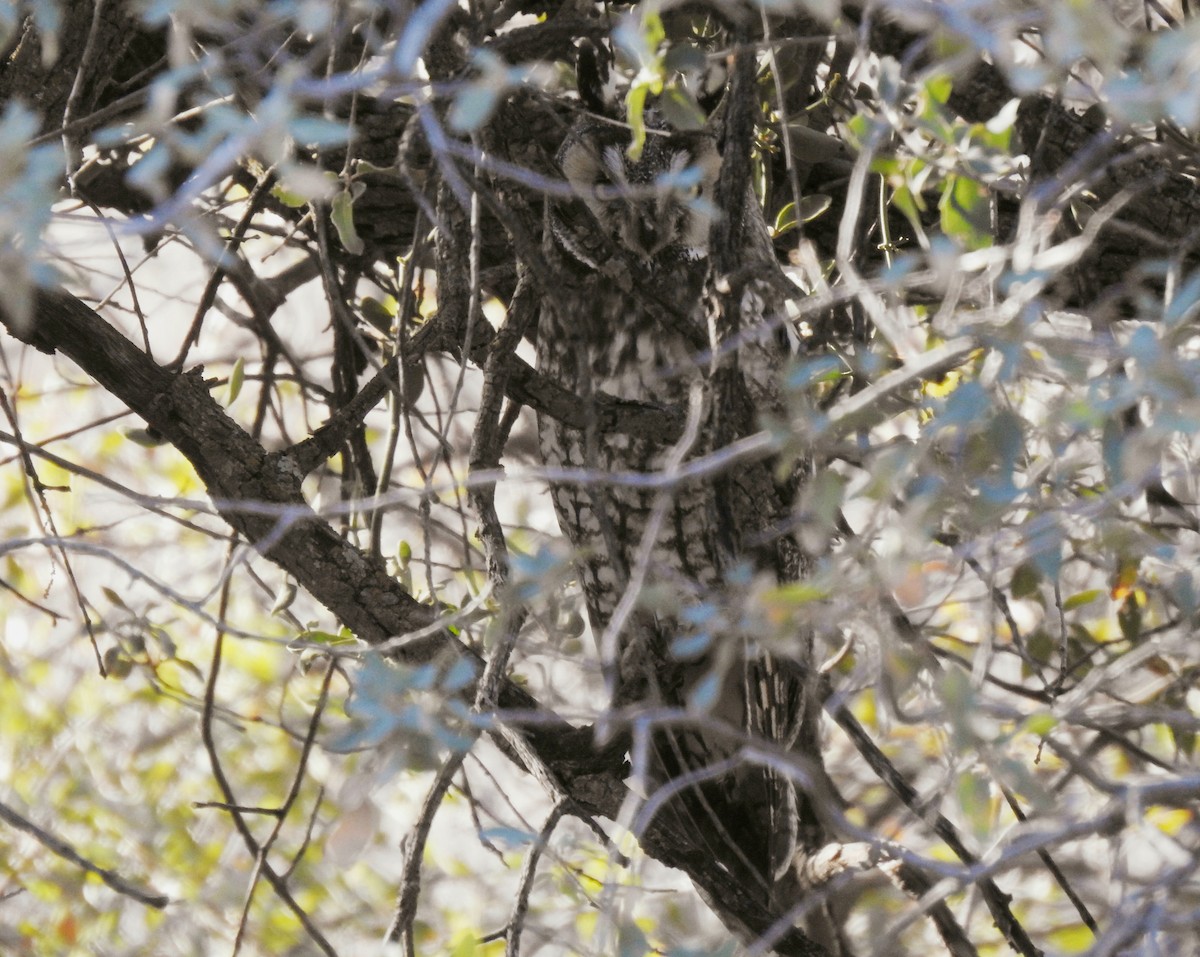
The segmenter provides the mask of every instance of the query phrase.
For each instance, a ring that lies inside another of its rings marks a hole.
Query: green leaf
[[[797,363],[793,369],[787,373],[785,381],[786,388],[799,392],[823,384],[834,382],[846,374],[846,364],[836,356],[817,356],[810,359],[805,359]]]
[[[931,77],[926,84],[926,90],[932,101],[942,105],[946,104],[953,89],[953,80],[947,73]]]
[[[818,217],[830,207],[832,200],[828,195],[821,194],[803,195],[798,208],[796,203],[790,202],[781,208],[776,216],[772,231],[772,238],[777,238],[796,228],[799,222],[808,222]]]
[[[137,444],[146,448],[154,448],[166,444],[166,439],[159,433],[155,430],[148,428],[131,428],[123,430],[125,437]]]
[[[276,183],[270,190],[270,195],[289,208],[300,208],[306,205],[308,200],[305,196],[298,192],[287,188],[281,183]]]
[[[1023,722],[1024,729],[1037,737],[1045,737],[1058,725],[1059,721],[1054,715],[1044,712],[1029,715]]]
[[[1132,643],[1137,641],[1140,637],[1143,617],[1141,607],[1135,594],[1131,593],[1126,598],[1119,609],[1117,615],[1119,627],[1124,638]]]
[[[832,198],[826,194],[815,193],[801,197],[799,208],[799,221],[804,222],[810,222],[824,213],[832,205]]]
[[[658,100],[657,105],[667,122],[678,131],[693,131],[702,129],[707,118],[697,102],[689,91],[677,84],[671,84]]]
[[[1027,561],[1022,563],[1014,570],[1010,587],[1013,597],[1018,599],[1038,596],[1042,577],[1035,564]]]
[[[235,402],[239,395],[244,381],[244,357],[239,356],[235,362],[230,374],[228,386],[228,404],[231,405]]]
[[[925,209],[925,203],[919,194],[906,185],[901,185],[893,189],[891,202],[905,217],[915,230],[922,230],[921,211]]]
[[[975,836],[982,840],[990,833],[992,820],[991,786],[987,778],[975,771],[966,771],[959,775],[956,790],[959,804]]]
[[[391,300],[392,309],[388,309],[389,304],[369,296],[364,296],[360,303],[360,313],[367,322],[381,333],[390,336],[392,332],[392,327],[395,317],[395,301]]]
[[[296,636],[297,641],[312,643],[336,645],[344,644],[349,640],[344,634],[335,634],[320,630],[307,629]]]
[[[631,141],[626,153],[632,161],[639,160],[643,149],[646,135],[644,117],[645,103],[649,89],[647,85],[643,83],[639,84],[635,83],[630,89],[626,97],[626,110],[627,118],[631,128]]]
[[[1064,611],[1074,609],[1090,603],[1104,596],[1105,593],[1103,589],[1091,589],[1069,596],[1063,603],[1063,607]]]
[[[271,607],[269,614],[273,616],[281,614],[289,608],[294,602],[298,592],[297,583],[289,577],[280,588]]]
[[[124,679],[132,673],[133,662],[127,657],[119,646],[111,646],[105,650],[103,657],[103,665],[106,677],[117,679]]]
[[[965,249],[972,250],[992,246],[990,200],[987,190],[973,178],[951,173],[946,179],[939,204],[942,228],[945,234],[957,240]]]
[[[1082,953],[1091,949],[1096,942],[1095,933],[1083,923],[1076,923],[1071,925],[1055,928],[1048,933],[1047,938],[1059,952],[1067,954]]]
[[[856,146],[869,142],[879,125],[864,113],[856,113],[847,120],[846,126],[852,141]]]
[[[804,581],[796,581],[779,585],[764,592],[761,597],[762,606],[781,612],[788,612],[817,601],[823,601],[829,597],[829,590],[824,586]],[[837,486],[830,486],[829,491],[837,494]]]
[[[177,647],[175,642],[165,630],[156,626],[151,626],[151,634],[155,641],[163,657],[169,659],[175,659],[177,656]]]
[[[353,255],[360,255],[365,250],[365,245],[357,233],[354,224],[353,209],[354,197],[350,190],[343,190],[334,196],[331,206],[330,217],[332,223],[344,248]]]
[[[652,54],[656,53],[659,47],[666,40],[666,30],[661,15],[655,12],[644,11],[643,16],[643,31],[642,35],[646,50]]]
[[[1192,758],[1195,754],[1198,735],[1192,730],[1171,725],[1170,730],[1176,748],[1183,754]]]
[[[844,477],[831,470],[822,470],[808,482],[803,492],[802,500],[805,512],[816,523],[831,530],[837,525],[843,503],[848,482]]]
[[[1010,150],[1012,133],[1011,127],[998,128],[994,129],[990,124],[981,124],[973,124],[970,128],[970,140],[972,144],[980,146],[989,150],[1006,153]]]
[[[797,223],[796,214],[796,204],[793,202],[789,202],[778,211],[773,227],[773,236],[777,237],[796,227]]]
[[[130,610],[118,593],[111,588],[105,586],[100,589],[109,602],[116,607],[125,610]]]

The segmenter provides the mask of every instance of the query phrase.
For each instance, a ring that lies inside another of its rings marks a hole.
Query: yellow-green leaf
[[[798,217],[801,222],[808,222],[815,219],[826,211],[832,205],[832,198],[826,194],[814,193],[802,197],[799,206]]]
[[[1038,737],[1044,737],[1058,725],[1058,719],[1050,713],[1040,712],[1027,717],[1024,722],[1025,730]]]
[[[104,670],[108,678],[123,679],[129,676],[132,670],[132,662],[119,646],[111,646],[104,652],[103,659]]]
[[[128,610],[128,607],[118,593],[113,589],[104,585],[101,590],[107,600],[116,607],[121,609]]]
[[[1069,610],[1089,604],[1103,596],[1105,592],[1101,589],[1091,589],[1069,596],[1063,603],[1063,610]]]
[[[343,190],[333,197],[330,213],[330,219],[344,248],[353,255],[359,255],[364,251],[365,245],[357,233],[354,225],[353,208],[354,198],[350,190]]]
[[[290,208],[300,208],[306,205],[309,200],[304,196],[296,191],[288,189],[279,182],[269,190],[272,196],[284,205]]]
[[[228,404],[232,405],[239,396],[244,380],[244,357],[239,356],[235,362],[230,374],[228,386]]]
[[[939,203],[942,230],[949,236],[957,240],[964,248],[971,250],[989,247],[992,243],[990,215],[990,200],[987,192],[981,184],[972,178],[952,173],[947,177]]]
[[[387,304],[373,297],[367,296],[362,298],[360,305],[361,314],[367,322],[384,335],[391,335],[391,330],[395,315],[395,300],[390,300],[393,308],[389,309]]]

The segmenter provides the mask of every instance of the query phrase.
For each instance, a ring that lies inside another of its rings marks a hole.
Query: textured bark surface
[[[300,495],[301,472],[288,453],[268,453],[224,413],[209,394],[200,369],[178,374],[163,369],[79,300],[63,292],[45,292],[38,297],[33,325],[19,329],[0,313],[9,332],[43,352],[63,354],[120,399],[189,459],[226,522],[283,568],[364,640],[374,644],[425,627],[434,620],[433,609],[415,601],[385,570],[382,564],[342,539],[326,521],[315,514]],[[597,749],[592,728],[572,728],[511,682],[504,681],[498,696],[499,708],[532,716],[517,722],[519,741],[497,734],[498,745],[540,777],[544,783],[573,801],[580,812],[617,819],[627,791],[623,740]],[[684,870],[727,923],[757,937],[769,932],[780,914],[756,887],[733,880],[726,864],[717,859],[689,827],[672,816],[660,815],[652,820],[641,841],[648,852],[666,864]],[[482,667],[475,654],[445,632],[402,644],[395,654],[410,663],[442,662],[447,665],[463,657]],[[818,957],[825,952],[798,930],[783,931],[776,949],[784,954]]]
[[[78,2],[62,4],[63,25],[55,47],[48,50],[30,21],[18,32],[13,47],[0,62],[0,103],[19,101],[34,109],[41,116],[46,133],[62,126],[70,103],[71,118],[77,121],[90,116],[122,95],[121,83],[150,66],[165,50],[161,31],[146,31],[125,0],[111,0],[107,2]],[[76,127],[77,135],[89,132],[98,124],[87,120]]]
[[[351,545],[307,505],[300,491],[303,476],[336,451],[397,381],[398,361],[391,360],[363,388],[346,379],[342,405],[321,430],[284,452],[269,452],[219,409],[199,368],[181,374],[158,365],[77,298],[49,290],[38,297],[33,325],[8,331],[45,352],[67,356],[189,459],[228,526],[275,561],[362,639],[375,644],[431,626],[437,615],[390,578],[381,560]],[[499,341],[487,323],[477,323],[468,341],[472,251],[485,289],[507,298],[523,274],[547,300],[554,297],[562,269],[544,250],[542,183],[559,179],[552,157],[570,125],[565,104],[521,90],[506,99],[477,138],[495,169],[431,148],[410,105],[366,96],[354,102],[355,132],[348,156],[386,169],[361,174],[353,221],[366,249],[355,256],[330,243],[328,260],[349,275],[393,268],[396,256],[411,253],[424,202],[439,226],[431,263],[439,274],[439,314],[409,340],[408,363],[437,352],[484,367]],[[1190,158],[1167,138],[1159,142],[1106,126],[1101,116],[1076,113],[1043,96],[1022,101],[1017,128],[1036,184],[1049,184],[1038,215],[1059,220],[1055,239],[1078,237],[1088,223],[1060,205],[1060,180],[1087,184],[1089,206],[1120,208],[1100,228],[1086,256],[1056,279],[1057,298],[1066,305],[1099,303],[1095,318],[1120,318],[1141,285],[1160,281],[1131,269],[1151,251],[1194,265],[1200,209]],[[77,137],[140,106],[164,49],[163,36],[139,26],[119,0],[102,4],[69,4],[60,54],[49,61],[32,31],[19,35],[0,68],[0,102],[25,101],[40,114],[44,136],[56,137],[65,120],[92,116],[72,129]],[[623,737],[597,745],[592,729],[571,727],[516,684],[505,680],[497,696],[500,709],[525,715],[495,737],[501,748],[581,813],[617,818],[627,793]],[[611,443],[638,446],[633,464],[648,470],[684,431],[683,389],[648,390],[636,398],[564,388],[560,369],[548,375],[505,353],[504,390],[514,402],[533,407],[560,436],[592,429]],[[777,951],[814,957],[827,952],[796,929],[774,926],[793,901],[772,896],[721,856],[683,818],[659,814],[642,837],[648,853],[687,872],[728,925],[755,937],[777,932]],[[772,476],[760,457],[721,477],[717,495],[730,503],[725,521],[742,553],[770,540],[756,560],[786,579],[802,571],[803,559],[774,531],[787,517]],[[776,312],[774,279],[740,269],[746,237],[737,233],[740,217],[730,217],[715,236],[714,267],[726,282],[705,303],[721,342],[736,339],[747,297],[759,297],[759,313]],[[481,47],[514,62],[541,57],[567,62],[577,39],[607,34],[610,23],[569,13],[500,36],[472,37]],[[772,397],[753,392],[734,361],[712,380],[717,409],[708,451],[747,436]],[[980,62],[956,80],[951,106],[967,119],[986,120],[1013,96],[997,69]],[[89,172],[82,193],[107,209],[135,216],[149,208],[147,197],[125,184],[126,161],[116,159]],[[408,662],[450,664],[465,657],[480,672],[485,663],[453,635],[443,632],[405,643],[394,653]],[[434,78],[452,82],[473,76],[459,40],[469,25],[450,19],[428,58]],[[780,60],[802,82],[787,89],[790,107],[802,110],[818,62],[797,42]],[[742,148],[723,195],[744,196],[753,119],[748,109],[729,129]],[[844,192],[844,167],[799,157],[801,175],[839,201]],[[884,24],[869,38],[875,50],[904,59],[921,39]],[[670,546],[710,553],[716,532],[707,525],[689,527],[686,513]],[[267,197],[263,202],[311,245],[318,243],[307,214]],[[477,187],[481,205],[477,242],[454,183],[437,171],[454,170],[462,186]],[[814,223],[806,232],[825,257],[835,254],[837,216]],[[833,853],[804,865],[815,884],[835,873],[846,861]],[[560,464],[613,468],[619,460],[591,461],[579,445]],[[1007,936],[1016,930],[997,892],[987,900]],[[815,720],[807,723],[799,752],[819,757]],[[803,40],[808,25],[780,21],[773,34]],[[347,165],[345,149],[312,157],[334,171]],[[1000,223],[1011,227],[1016,211],[1000,197]],[[636,492],[631,498],[641,514],[652,508],[652,497]],[[334,115],[350,116],[350,99],[327,104]],[[811,849],[822,841],[816,824],[803,842]],[[259,181],[244,170],[234,173],[251,189]],[[591,569],[597,597],[603,564]],[[340,59],[352,64],[357,49],[349,45]],[[815,712],[816,693],[803,706]],[[253,103],[250,85],[239,92]]]
[[[1048,182],[1061,173],[1087,184],[1097,206],[1121,195],[1122,210],[1099,231],[1087,258],[1065,271],[1059,282],[1064,304],[1083,302],[1100,290],[1118,286],[1146,245],[1194,259],[1200,210],[1188,156],[1167,138],[1158,143],[1102,127],[1102,118],[1073,111],[1039,94],[1023,98],[1018,131],[1031,160],[1031,180]],[[60,57],[45,64],[35,32],[28,30],[18,38],[8,60],[0,65],[0,102],[23,101],[36,106],[48,135],[58,130],[82,64],[72,115],[84,117],[97,112],[110,124],[140,105],[166,46],[161,31],[148,31],[128,15],[126,0],[110,0],[102,6],[90,59],[83,61],[92,28],[91,4],[70,4]],[[362,97],[329,104],[343,116],[356,115],[351,156],[384,168],[397,164],[397,172],[368,172],[359,179],[366,189],[355,203],[355,224],[367,247],[359,257],[333,251],[357,270],[407,252],[418,209],[411,186],[447,157],[432,155],[407,104]],[[500,158],[539,175],[553,172],[552,157],[570,122],[559,104],[520,94],[505,103],[483,133],[487,146]],[[593,19],[559,14],[550,21],[479,41],[482,48],[514,62],[539,57],[570,59],[572,44],[582,37],[602,37],[609,27]],[[540,227],[536,216],[529,222],[512,207],[513,184],[502,177],[495,185],[504,207],[487,210],[482,268],[496,270],[501,288],[512,288],[510,235],[515,225],[534,244]],[[956,78],[950,105],[965,118],[980,122],[992,117],[1014,95],[996,67],[981,61]],[[145,195],[124,185],[124,160],[93,165],[84,178],[91,199],[117,212],[138,213],[148,208]],[[880,20],[869,35],[873,50],[907,61],[925,39]],[[809,237],[832,255],[837,217],[823,217],[808,226]],[[797,46],[782,63],[801,79],[812,70],[808,46]],[[784,23],[773,28],[774,38],[820,32],[812,23]],[[442,59],[447,77],[470,69],[452,45]],[[824,189],[819,168],[814,174],[801,150],[796,159],[814,189]],[[321,159],[330,170],[342,169],[346,150],[332,150]],[[304,213],[279,204],[272,207],[279,215],[298,220]],[[1067,219],[1063,236],[1077,233],[1082,226]],[[789,85],[790,97],[801,97],[803,84]],[[1112,299],[1124,300],[1127,288],[1112,288]],[[831,177],[830,196],[839,199],[836,177]],[[180,168],[172,176],[180,182],[189,171]],[[343,56],[353,59],[353,44]],[[79,136],[93,127],[83,123]]]

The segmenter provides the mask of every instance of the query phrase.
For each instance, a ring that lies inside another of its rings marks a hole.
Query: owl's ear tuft
[[[709,123],[722,112],[726,97],[726,79],[725,72],[722,68],[718,73],[714,70],[714,76],[704,78],[696,97],[699,106],[709,118]]]
[[[609,81],[612,56],[609,50],[603,47],[599,47],[589,38],[583,40],[578,47],[576,62],[576,77],[578,91],[582,102],[589,110],[606,116],[610,111],[610,105],[606,98],[606,88]]]
[[[718,152],[723,152],[725,147],[726,116],[729,111],[729,105],[730,99],[725,89],[721,88],[714,107],[709,112],[704,127],[705,132],[712,136],[716,144]]]
[[[721,64],[710,64],[709,68],[701,77],[695,94],[697,102],[707,115],[705,126],[708,131],[719,136],[723,130],[728,101],[727,91],[728,83],[728,70]]]

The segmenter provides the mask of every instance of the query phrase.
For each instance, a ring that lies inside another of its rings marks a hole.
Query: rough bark
[[[299,488],[304,475],[331,454],[396,380],[392,362],[309,439],[284,452],[268,452],[215,404],[199,369],[179,375],[160,367],[83,303],[61,291],[39,294],[33,325],[19,330],[5,320],[12,334],[44,351],[65,354],[187,456],[228,525],[274,560],[359,636],[372,645],[431,626],[437,617],[389,576],[381,562],[348,543],[306,505]],[[1030,156],[1034,190],[1044,190],[1046,212],[1062,212],[1065,183],[1085,180],[1100,206],[1119,196],[1129,201],[1100,232],[1086,257],[1059,279],[1062,302],[1093,303],[1102,293],[1115,303],[1130,299],[1129,266],[1144,259],[1148,245],[1190,263],[1194,258],[1200,205],[1191,168],[1170,141],[1152,142],[1133,131],[1114,131],[1095,115],[1078,114],[1040,95],[1023,101],[1018,131]],[[403,135],[414,127],[409,106],[364,100],[357,103],[352,156],[385,167],[400,155],[399,172],[369,173],[360,180],[366,188],[355,204],[355,225],[368,248],[357,258],[335,250],[338,263],[362,271],[408,251],[420,209],[414,175],[437,175],[438,164],[483,188],[493,205],[486,211],[482,269],[497,269],[498,287],[512,282],[517,257],[534,275],[539,271],[540,203],[535,192],[450,155],[431,157]],[[125,16],[125,3],[110,0],[93,29],[92,5],[72,3],[60,57],[47,65],[35,37],[26,31],[0,71],[0,102],[26,98],[39,110],[46,134],[55,134],[66,115],[102,117],[117,91],[108,80],[154,60],[162,39]],[[496,733],[499,746],[582,812],[615,818],[626,795],[622,741],[596,746],[591,729],[572,728],[517,685],[504,681],[497,699],[500,709],[524,715]],[[597,415],[601,430],[651,435],[665,443],[679,436],[683,411],[595,396],[588,404],[512,358],[505,377],[508,396],[578,428]],[[687,872],[727,923],[757,937],[767,932],[789,901],[767,906],[753,890],[730,882],[728,871],[671,818],[654,820],[642,840],[648,853]],[[544,175],[566,124],[561,105],[523,94],[507,100],[480,136],[490,155]],[[565,60],[575,39],[607,31],[607,23],[561,15],[548,22],[483,40],[483,46],[512,60],[539,57]],[[486,327],[463,345],[465,303],[445,296],[444,315],[414,336],[409,358],[440,350],[483,366],[493,335]],[[1011,95],[996,69],[983,62],[957,80],[951,106],[968,119],[988,119]],[[481,671],[480,657],[444,630],[403,644],[395,654],[412,663],[468,660]],[[145,211],[147,199],[124,188],[118,165],[90,189],[91,198],[125,214]],[[817,955],[823,951],[798,932],[788,930],[775,946],[779,953]],[[877,51],[903,53],[915,38],[883,29],[870,37]],[[444,246],[448,269],[463,267],[465,245]],[[447,76],[462,76],[467,67],[448,50],[443,68]],[[809,234],[832,250],[832,235],[816,225]],[[330,168],[341,169],[346,155],[337,151],[322,158]],[[302,215],[279,206],[275,211],[297,219]],[[1083,227],[1068,221],[1064,235]],[[127,94],[144,94],[144,83]]]
[[[146,421],[189,460],[204,483],[219,513],[237,532],[285,570],[363,640],[375,645],[434,623],[435,610],[418,602],[388,575],[382,563],[341,538],[325,520],[315,514],[300,495],[302,473],[289,452],[268,452],[225,413],[211,397],[200,368],[177,374],[163,369],[86,305],[63,291],[40,292],[32,325],[18,328],[5,313],[0,318],[13,336],[46,353],[64,355]],[[573,803],[574,812],[617,818],[626,794],[623,740],[597,746],[592,730],[568,725],[517,685],[503,680],[497,702],[501,712],[515,712],[510,734],[497,727],[493,734],[500,747]],[[768,932],[779,916],[750,888],[731,882],[723,865],[696,843],[694,836],[665,816],[652,820],[641,841],[646,851],[667,865],[685,870],[728,924],[756,937]],[[482,671],[481,659],[448,631],[439,631],[427,637],[404,642],[393,653],[409,663],[450,662],[465,658]],[[788,930],[775,946],[780,954],[819,957],[825,952],[797,930]]]

